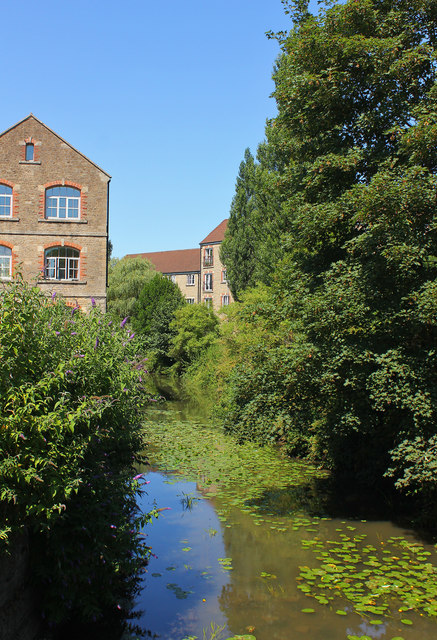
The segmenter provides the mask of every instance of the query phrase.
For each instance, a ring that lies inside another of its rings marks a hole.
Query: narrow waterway
[[[435,547],[419,542],[413,533],[384,520],[340,519],[314,508],[314,500],[307,509],[304,504],[296,508],[296,496],[287,497],[284,489],[279,487],[275,499],[255,501],[245,499],[234,486],[226,495],[177,475],[174,461],[170,469],[154,465],[152,446],[151,467],[144,469],[148,489],[140,499],[141,509],[148,510],[155,502],[160,507],[168,507],[154,524],[147,527],[147,541],[153,552],[136,606],[139,626],[151,637],[166,640],[225,638],[235,634],[252,634],[259,640],[350,640],[370,638],[384,640],[434,640],[437,636],[436,610],[437,582]],[[156,422],[170,424],[177,419],[178,429],[188,428],[191,419],[179,412],[156,413]],[[223,628],[221,635],[211,635],[218,626]]]

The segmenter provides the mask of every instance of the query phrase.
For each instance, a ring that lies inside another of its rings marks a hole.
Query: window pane
[[[12,195],[12,188],[6,185],[2,184],[0,184],[0,194],[7,194]]]
[[[25,160],[28,161],[33,161],[34,159],[34,145],[32,144],[26,144],[25,156]]]
[[[11,273],[11,258],[9,257],[0,257],[0,278],[6,278],[10,277]]]
[[[1,245],[0,246],[0,256],[11,256],[12,254],[12,250],[8,247]]]

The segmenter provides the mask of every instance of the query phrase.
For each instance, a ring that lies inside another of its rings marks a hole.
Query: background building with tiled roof
[[[134,254],[130,254],[125,257],[132,258],[139,257],[150,261],[158,271],[170,278],[179,286],[188,303],[196,303],[203,302],[213,307],[216,312],[233,301],[226,278],[226,272],[220,260],[220,246],[223,240],[227,225],[227,220],[223,220],[200,244],[200,249],[191,249]]]
[[[168,277],[179,286],[188,303],[194,304],[200,302],[200,253],[198,248],[196,249],[190,249],[133,254],[126,255],[129,258],[135,258],[139,257],[148,260],[159,272]]]

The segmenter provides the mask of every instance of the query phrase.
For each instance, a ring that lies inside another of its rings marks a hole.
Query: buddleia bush
[[[150,517],[136,513],[135,498],[140,478],[135,479],[135,464],[139,461],[142,442],[140,431],[141,412],[149,399],[143,388],[144,362],[136,353],[132,335],[120,321],[114,323],[94,305],[89,315],[69,306],[55,292],[50,299],[18,278],[3,287],[0,296],[0,504],[2,516],[0,542],[4,545],[21,532],[28,532],[33,559],[33,578],[44,594],[42,608],[50,621],[66,619],[72,612],[85,619],[98,618],[104,606],[114,604],[128,586],[133,587],[132,576],[147,556],[147,550],[139,544],[139,528]],[[98,586],[94,593],[90,585]]]

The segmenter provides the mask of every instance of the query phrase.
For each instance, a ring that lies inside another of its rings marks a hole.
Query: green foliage
[[[279,439],[291,452],[317,455],[338,472],[369,484],[381,479],[388,466],[397,487],[430,497],[437,487],[434,467],[412,458],[412,448],[417,441],[429,460],[434,448],[437,401],[436,337],[437,228],[436,219],[436,36],[437,2],[418,0],[407,2],[351,0],[334,4],[314,18],[301,3],[286,3],[298,9],[299,18],[288,34],[277,34],[282,50],[274,75],[278,115],[266,125],[267,142],[259,149],[260,165],[269,180],[255,181],[256,167],[247,155],[243,182],[252,187],[238,212],[249,212],[252,224],[230,225],[228,245],[232,245],[232,233],[243,248],[257,236],[256,255],[268,247],[265,221],[275,220],[276,243],[281,249],[281,259],[271,271],[255,278],[272,284],[266,303],[250,318],[251,303],[245,299],[237,314],[234,335],[224,339],[241,343],[221,401],[226,426],[242,438]],[[253,222],[263,198],[280,204]],[[255,349],[244,323],[259,336],[259,345]]]
[[[175,332],[171,325],[177,309],[185,304],[185,299],[178,286],[169,279],[161,274],[155,274],[143,287],[138,299],[135,316],[132,323],[133,329],[143,337],[146,347],[152,351],[158,366],[168,366],[173,362],[169,356],[170,342]]]
[[[87,315],[68,307],[55,294],[51,300],[19,278],[4,286],[0,300],[0,357],[2,364],[0,375],[0,508],[2,515],[0,543],[23,529],[30,531],[33,556],[33,574],[44,597],[42,605],[48,619],[59,621],[74,613],[78,618],[89,619],[100,617],[103,606],[114,606],[135,583],[133,575],[148,551],[139,544],[138,529],[148,518],[136,514],[135,495],[139,487],[138,480],[134,480],[134,466],[142,441],[137,419],[137,412],[150,398],[143,390],[144,362],[136,355],[130,332],[113,323],[96,308]],[[59,593],[66,595],[59,601]]]
[[[116,315],[122,319],[126,317],[132,318],[135,314],[136,304],[141,291],[146,283],[149,282],[156,272],[150,262],[142,258],[124,258],[120,260],[112,259],[109,265],[108,278],[107,303],[108,311]]]
[[[170,328],[175,332],[170,341],[170,350],[169,354],[176,362],[178,370],[183,370],[200,357],[214,341],[217,335],[219,320],[212,310],[205,305],[184,305],[176,310],[174,319],[170,324]]]
[[[271,169],[273,162],[270,149],[265,145],[259,145],[256,163],[249,149],[246,149],[243,161],[240,165],[239,173],[237,177],[235,194],[232,203],[225,238],[220,249],[220,257],[227,270],[227,277],[234,299],[239,300],[244,290],[254,285],[259,281],[268,283],[271,272],[281,255],[281,248],[277,238],[281,231],[280,200],[281,196],[276,187],[276,179]]]

